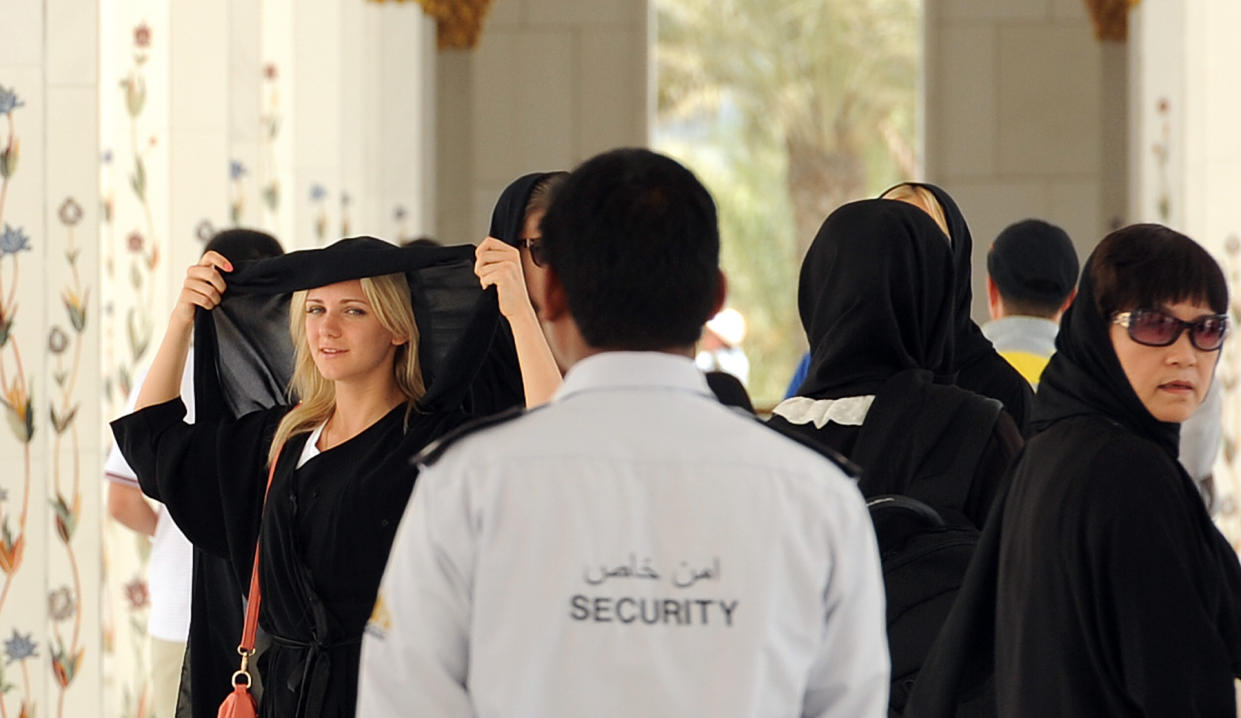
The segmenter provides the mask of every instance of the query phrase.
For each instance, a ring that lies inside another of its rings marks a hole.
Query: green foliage
[[[757,407],[771,407],[780,397],[806,345],[795,304],[801,257],[825,216],[840,203],[876,193],[917,173],[917,100],[920,54],[921,0],[655,0],[657,31],[657,148],[681,160],[695,171],[717,200],[721,228],[722,264],[730,282],[729,303],[747,318],[748,334],[743,344],[752,366],[749,390]]]

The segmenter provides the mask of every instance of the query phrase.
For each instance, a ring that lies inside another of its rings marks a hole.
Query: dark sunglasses
[[[532,238],[522,238],[518,240],[518,247],[524,247],[529,249],[532,262],[539,267],[544,267],[546,264],[546,254],[541,237],[536,237]]]
[[[1192,345],[1202,351],[1214,351],[1221,347],[1227,334],[1228,320],[1226,315],[1214,315],[1202,317],[1191,322],[1185,321],[1160,311],[1148,309],[1137,309],[1132,311],[1119,313],[1114,317],[1113,322],[1126,328],[1131,339],[1137,343],[1149,346],[1169,346],[1178,340],[1184,330],[1188,330]]]

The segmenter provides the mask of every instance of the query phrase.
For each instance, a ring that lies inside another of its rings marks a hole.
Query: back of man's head
[[[1073,293],[1078,278],[1079,266],[1077,255],[1071,240],[1064,229],[1041,220],[1028,219],[1011,225],[1000,232],[988,253],[987,262],[988,273],[1004,303],[1005,315],[1025,315],[1051,318],[1056,316]]]
[[[550,267],[563,287],[568,308],[586,344],[599,349],[656,350],[689,347],[699,338],[702,326],[717,308],[719,289],[719,239],[715,206],[708,192],[690,171],[671,159],[643,149],[618,149],[596,156],[575,169],[558,192],[540,227]]]

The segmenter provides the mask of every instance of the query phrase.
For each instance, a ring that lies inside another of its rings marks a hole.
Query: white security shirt
[[[860,492],[838,467],[816,453],[717,403],[691,360],[667,354],[617,352],[592,356],[573,367],[551,405],[462,438],[421,474],[398,532],[362,652],[358,716],[526,716],[544,718],[591,716],[824,716],[858,718],[886,716],[889,674],[881,571],[871,524]]]

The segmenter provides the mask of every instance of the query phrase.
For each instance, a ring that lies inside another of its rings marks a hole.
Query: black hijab
[[[884,200],[863,200],[842,206],[826,218],[803,260],[799,285],[799,312],[811,349],[811,364],[797,394],[818,399],[874,394],[885,381],[902,370],[921,369],[941,378],[951,376],[953,361],[953,258],[938,226],[925,212],[907,203]]]
[[[972,318],[972,236],[963,214],[953,198],[942,188],[933,184],[910,182],[910,186],[925,188],[934,196],[941,206],[948,226],[955,278],[955,350],[957,367],[965,367],[995,352],[993,345],[982,333],[980,328]]]
[[[1129,382],[1117,357],[1110,336],[1110,321],[1100,313],[1094,297],[1092,270],[1093,252],[1079,283],[1077,298],[1063,315],[1056,343],[1056,350],[1043,374],[1035,401],[1033,427],[1036,432],[1044,430],[1060,420],[1083,415],[1100,415],[1157,444],[1175,460],[1178,456],[1180,424],[1158,421],[1144,406]]]
[[[556,172],[536,172],[519,177],[508,185],[500,195],[493,210],[489,235],[515,247],[521,236],[526,217],[526,210],[530,197],[538,185],[547,178],[560,173]]]
[[[955,318],[954,341],[956,384],[962,388],[999,400],[1016,422],[1022,433],[1027,433],[1034,394],[1029,384],[994,348],[971,317],[972,303],[972,237],[964,216],[952,197],[941,188],[933,184],[910,182],[910,186],[923,188],[933,195],[942,208],[948,228],[955,275]]]
[[[370,236],[340,240],[326,248],[293,252],[279,257],[235,264],[236,270],[224,276],[228,287],[219,306],[211,312],[197,312],[195,330],[195,383],[199,417],[235,416],[288,401],[285,394],[292,372],[293,352],[288,326],[288,305],[292,292],[358,278],[404,272],[409,280],[415,320],[419,328],[419,352],[427,393],[418,403],[421,411],[449,411],[461,409],[480,416],[521,404],[522,388],[513,343],[497,332],[499,316],[494,289],[481,290],[473,273],[474,254],[472,246],[438,247],[420,246],[398,247]]]

